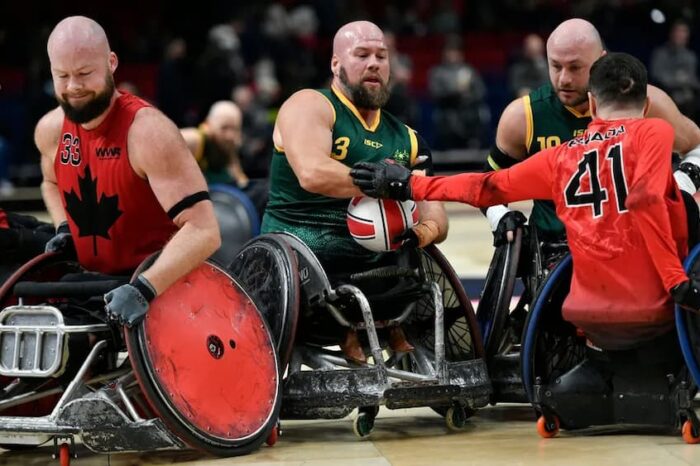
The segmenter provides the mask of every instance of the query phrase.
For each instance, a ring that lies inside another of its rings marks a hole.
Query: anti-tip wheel
[[[450,431],[461,431],[465,426],[467,422],[468,417],[467,412],[465,408],[461,406],[452,406],[447,409],[445,415],[445,419],[446,425]]]
[[[357,416],[353,422],[353,430],[356,436],[360,438],[364,438],[370,435],[373,429],[374,425],[375,418],[366,412],[359,412]]]
[[[552,417],[552,421],[548,421],[544,416],[539,416],[537,423],[537,431],[540,436],[544,438],[552,438],[558,435],[560,430],[560,423],[558,417],[554,416]]]
[[[689,444],[696,444],[700,443],[700,432],[695,428],[690,420],[686,420],[683,424],[682,429],[682,437],[685,442]]]

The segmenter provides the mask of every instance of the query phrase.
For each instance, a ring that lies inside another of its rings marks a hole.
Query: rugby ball
[[[408,200],[403,202],[387,199],[377,199],[369,197],[353,197],[349,203],[347,213],[347,224],[350,234],[357,243],[372,251],[379,252],[395,250],[400,247],[401,243],[392,243],[392,239],[415,225],[419,221],[417,208],[414,201]]]

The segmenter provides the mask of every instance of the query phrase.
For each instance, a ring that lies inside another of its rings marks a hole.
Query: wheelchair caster
[[[457,405],[449,407],[445,415],[445,420],[447,428],[452,431],[461,431],[465,427],[468,418],[467,411],[464,407]]]
[[[63,442],[59,447],[59,458],[60,466],[70,466],[71,459],[70,448],[69,444]]]
[[[360,438],[364,438],[370,435],[373,429],[376,416],[376,413],[369,412],[364,410],[360,410],[357,416],[353,422],[353,430],[356,436]]]
[[[270,432],[268,436],[265,441],[268,446],[274,446],[277,442],[281,434],[281,427],[279,421],[275,426]]]
[[[684,441],[689,444],[696,444],[700,443],[700,433],[697,428],[695,428],[690,420],[686,420],[683,424],[682,429],[682,436]]]
[[[553,416],[551,421],[548,421],[545,416],[539,416],[537,423],[537,430],[539,435],[544,438],[552,438],[558,435],[560,428],[560,423],[558,417]]]

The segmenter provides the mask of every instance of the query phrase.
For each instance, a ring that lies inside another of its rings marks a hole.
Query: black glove
[[[110,320],[117,321],[121,324],[129,327],[141,321],[149,307],[149,303],[156,297],[156,292],[154,288],[150,283],[143,275],[140,275],[129,284],[123,285],[111,291],[104,295],[105,307],[106,312]]]
[[[671,289],[671,295],[676,303],[683,308],[695,312],[700,312],[700,286],[696,280],[689,280],[684,282],[683,282]]]
[[[360,162],[355,164],[350,172],[353,179],[353,183],[358,186],[363,193],[374,198],[388,198],[403,201],[411,198],[410,180],[411,174],[410,170],[403,166],[389,161],[378,163]]]
[[[507,243],[507,234],[509,231],[514,232],[519,227],[525,224],[527,220],[523,213],[516,211],[509,211],[500,219],[496,229],[493,233],[494,237],[493,245],[497,247]]]
[[[46,244],[44,251],[47,252],[74,252],[75,248],[67,221],[63,221],[56,229],[56,233]]]

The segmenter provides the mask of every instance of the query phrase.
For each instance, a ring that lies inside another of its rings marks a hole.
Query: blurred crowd
[[[499,114],[510,99],[524,95],[548,80],[544,41],[553,27],[563,19],[579,15],[592,21],[599,29],[609,49],[633,53],[649,65],[651,81],[667,91],[688,116],[697,119],[700,91],[697,70],[698,43],[691,25],[697,24],[697,11],[692,0],[650,2],[637,0],[563,2],[558,0],[493,0],[489,2],[462,0],[343,0],[227,2],[203,1],[178,7],[162,0],[147,2],[124,0],[118,8],[80,0],[47,3],[28,1],[8,8],[0,25],[0,196],[17,184],[35,184],[38,179],[38,156],[32,144],[32,130],[39,117],[55,105],[45,49],[48,32],[58,19],[71,14],[85,14],[103,23],[121,60],[116,76],[118,86],[153,102],[180,127],[196,127],[204,121],[212,104],[223,99],[236,103],[242,115],[241,136],[238,153],[247,178],[265,178],[271,150],[271,127],[280,103],[299,88],[326,86],[330,77],[329,65],[332,35],[339,25],[351,20],[366,18],[384,27],[391,52],[393,91],[387,109],[417,129],[436,150],[478,149],[490,146]]]

